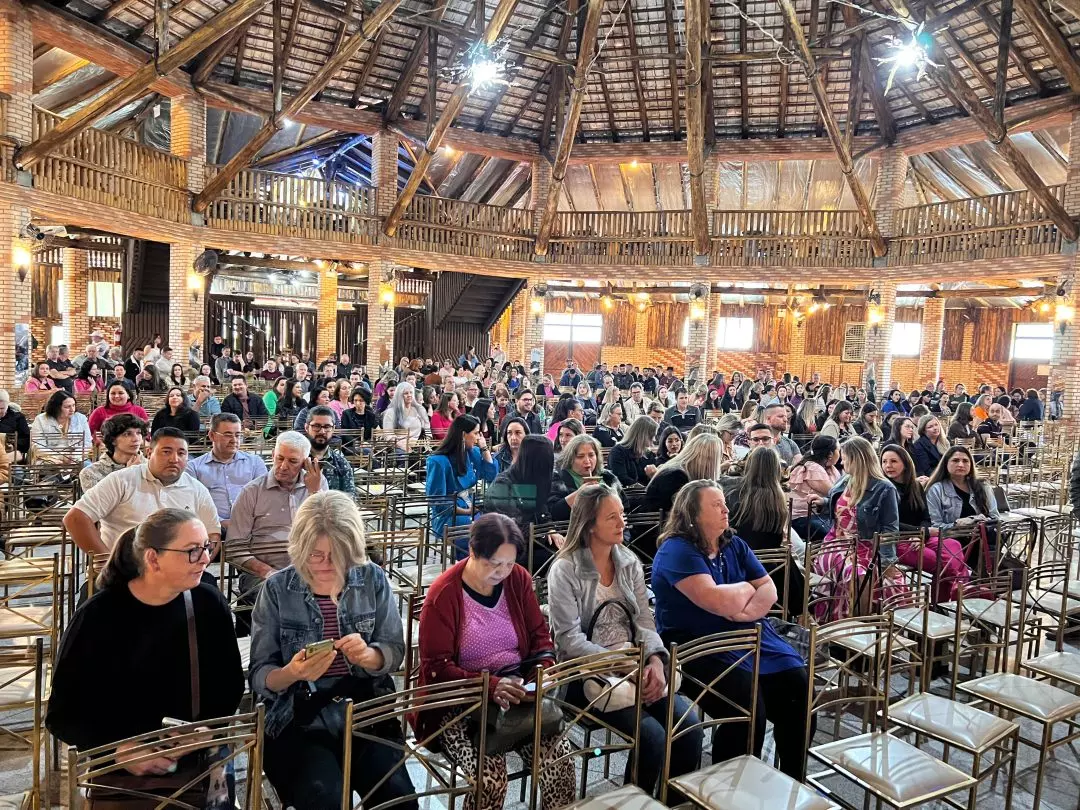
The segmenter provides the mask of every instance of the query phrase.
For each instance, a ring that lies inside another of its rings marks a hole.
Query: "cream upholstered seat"
[[[28,791],[21,793],[4,795],[0,796],[0,810],[27,810],[31,805],[31,795]]]
[[[973,752],[986,750],[1017,729],[1017,724],[975,707],[929,693],[920,693],[907,697],[889,708],[889,719],[905,726],[923,731],[941,740]]]
[[[921,634],[923,633],[923,618],[926,614],[926,635],[932,639],[952,637],[955,631],[955,623],[953,619],[922,607],[910,607],[893,610],[893,624],[899,630]]]
[[[597,796],[584,798],[564,807],[564,810],[665,810],[666,806],[656,800],[635,785],[624,785],[614,790]]]
[[[23,636],[31,636],[44,633],[52,627],[53,609],[49,606],[20,606],[16,608],[10,607],[0,607],[0,637]]]
[[[871,787],[874,793],[898,808],[920,804],[956,791],[969,789],[977,780],[929,754],[885,732],[873,732],[811,748],[812,755],[861,784]]]
[[[1039,675],[1054,679],[1058,679],[1080,686],[1080,654],[1068,651],[1052,651],[1023,662],[1021,666]]]
[[[820,795],[817,791],[772,768],[754,756],[744,755],[672,779],[670,784],[699,806],[721,810],[736,810],[764,808],[782,808],[786,810],[830,810],[839,806]]]
[[[980,598],[964,598],[962,605],[962,609],[965,616],[999,627],[1004,626],[1006,621],[1006,606],[1003,601]],[[1009,621],[1014,627],[1020,624],[1021,618],[1019,607],[1013,603]],[[941,603],[942,608],[951,612],[956,612],[956,602]]]
[[[1080,697],[1048,683],[1012,673],[996,673],[959,684],[958,688],[970,694],[990,701],[999,706],[1042,722],[1055,722],[1080,712]]]

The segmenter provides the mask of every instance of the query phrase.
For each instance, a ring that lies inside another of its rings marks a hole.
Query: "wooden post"
[[[259,12],[270,0],[237,0],[169,50],[159,59],[151,60],[96,100],[60,123],[56,127],[16,153],[15,162],[20,168],[27,169],[93,125],[98,119],[141,97],[159,77],[185,64],[221,38]]]
[[[994,101],[993,108],[995,117],[999,125],[1004,125],[1004,110],[1006,102],[1006,85],[1009,56],[1009,46],[1011,39],[1013,0],[1001,0],[1001,23],[999,33],[998,50],[996,67]]]
[[[170,0],[156,0],[154,22],[156,44],[155,57],[158,61],[164,56],[169,47],[168,37],[170,6]]]
[[[460,112],[472,89],[466,81],[456,86],[441,115],[431,131],[412,173],[384,223],[384,232],[389,236],[395,235],[400,220],[428,171],[431,163],[449,127]],[[481,39],[482,44],[489,47],[498,39],[510,18],[517,0],[500,0],[487,26]]]
[[[1037,0],[1014,0],[1013,5],[1023,18],[1035,37],[1047,52],[1049,59],[1067,81],[1072,92],[1080,94],[1080,63],[1054,21],[1047,14]]]
[[[703,82],[707,73],[702,33],[705,25],[700,0],[685,0],[686,39],[686,113],[690,195],[691,199],[691,222],[694,241],[694,253],[698,256],[707,256],[711,248],[707,204],[704,183],[705,166],[704,143],[705,134]]]
[[[792,0],[780,0],[786,23],[792,34],[792,41],[802,58],[808,82],[823,120],[826,132],[855,201],[869,236],[871,246],[876,257],[884,256],[887,250],[886,244],[877,226],[869,200],[855,171],[851,155],[846,147],[835,116],[830,106],[822,77],[818,70],[815,56],[810,49]]]
[[[259,152],[281,127],[281,121],[295,116],[340,70],[375,33],[396,9],[403,0],[385,0],[365,19],[361,29],[342,45],[312,77],[300,92],[291,97],[278,116],[271,118],[207,184],[205,188],[194,200],[193,209],[197,212],[203,212],[240,171],[249,166]],[[340,24],[345,27],[348,21],[343,19]]]
[[[581,34],[569,104],[557,146],[551,173],[551,180],[539,225],[534,250],[538,256],[546,254],[558,207],[558,203],[574,139],[576,135],[588,81],[588,67],[594,51],[603,7],[603,0],[589,0],[584,26]]]

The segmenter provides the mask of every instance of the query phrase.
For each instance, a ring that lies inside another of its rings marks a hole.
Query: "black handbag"
[[[485,739],[485,754],[501,754],[533,739],[536,719],[536,709],[532,703],[514,705],[494,713],[489,711]],[[558,734],[562,730],[564,719],[563,712],[557,701],[549,697],[544,697],[540,705],[541,727],[541,736],[548,737]],[[553,663],[553,656],[549,653],[544,653],[524,659],[520,664],[504,668],[494,673],[494,677],[523,677],[526,681],[535,674],[536,665]],[[479,730],[475,735],[479,746]]]

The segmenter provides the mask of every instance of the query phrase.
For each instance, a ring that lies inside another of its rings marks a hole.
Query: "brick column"
[[[936,384],[941,375],[941,362],[943,343],[945,300],[941,298],[929,298],[925,300],[922,319],[920,355],[918,363],[918,377],[915,382],[920,385],[930,381]]]
[[[636,365],[644,366],[648,364],[652,364],[652,359],[649,355],[648,334],[648,309],[636,312],[633,358]]]
[[[13,259],[13,249],[17,244],[25,250],[27,246],[17,236],[30,219],[29,210],[4,204],[0,208],[0,232],[6,235],[0,239],[0,271],[3,275],[0,284],[0,387],[11,389],[15,386],[16,329],[20,324],[30,329],[32,306],[32,277],[28,272],[25,281],[19,281]],[[40,344],[36,359],[44,359],[44,347],[49,335],[37,335]]]
[[[374,382],[382,364],[396,365],[394,354],[394,307],[385,307],[379,300],[380,285],[391,278],[394,266],[389,262],[382,260],[372,260],[368,265],[367,348],[367,359],[366,368],[369,376]]]
[[[24,146],[32,140],[33,44],[32,28],[27,16],[26,7],[15,0],[0,0],[0,90],[10,97],[7,102],[7,121],[3,122],[5,134]],[[7,227],[6,218],[2,226]]]
[[[398,192],[398,158],[399,140],[397,135],[387,129],[381,129],[372,136],[372,166],[371,171],[372,181],[376,188],[376,211],[380,217],[385,218],[393,208]],[[371,362],[369,353],[369,367]]]
[[[89,341],[88,294],[88,251],[65,248],[63,252],[63,283],[64,299],[61,303],[62,322],[65,329],[72,356],[80,355]]]
[[[511,303],[511,310],[509,336],[504,348],[508,361],[515,364],[524,363],[526,354],[525,347],[525,338],[529,313],[529,302],[531,294],[532,285],[527,282]]]
[[[533,226],[534,232],[538,229],[552,181],[552,164],[545,158],[540,156],[532,165],[530,196],[530,206],[533,211]]]
[[[1064,196],[1064,203],[1067,213],[1074,218],[1080,217],[1080,112],[1074,112],[1070,122],[1069,137],[1070,147]]]
[[[192,264],[204,249],[203,245],[189,242],[170,243],[170,264],[169,283],[170,295],[168,340],[175,353],[174,357],[186,367],[189,347],[196,342],[200,346],[205,358],[204,323],[204,314],[206,287],[204,278],[196,275]]]
[[[317,314],[316,358],[320,364],[329,354],[337,352],[337,310],[339,281],[337,272],[333,267],[319,273],[319,296]],[[374,298],[369,295],[369,308],[372,301],[377,301],[377,293]]]
[[[1080,321],[1075,320],[1062,331],[1059,326],[1054,329],[1054,344],[1047,387],[1052,391],[1063,391],[1064,418],[1074,425],[1080,424]],[[1080,111],[1072,115],[1069,133],[1070,149],[1064,200],[1066,211],[1074,218],[1080,216]],[[1080,290],[1077,285],[1080,274],[1080,255],[1073,254],[1067,274],[1069,293],[1066,300],[1080,313]]]
[[[898,224],[896,220],[897,211],[907,203],[904,198],[909,162],[909,158],[898,147],[889,147],[881,152],[878,173],[871,200],[878,226],[883,236],[888,237],[896,235]]]
[[[813,371],[805,368],[806,362],[806,330],[805,325],[798,323],[791,323],[789,327],[789,341],[787,369],[793,376],[797,375],[804,383],[808,378],[808,371]]]
[[[205,99],[198,95],[192,95],[171,98],[171,150],[173,154],[187,161],[188,167],[188,189],[195,194],[204,188],[206,177],[206,108]]]
[[[526,315],[524,335],[524,349],[522,361],[526,368],[530,370],[534,352],[537,356],[539,366],[538,374],[542,375],[544,371],[544,329],[547,307],[545,298],[533,295],[530,284],[529,295],[526,306]]]
[[[710,371],[709,367],[710,356],[715,357],[715,352],[710,352],[711,337],[713,333],[710,325],[713,315],[712,294],[708,294],[698,301],[704,310],[704,316],[700,319],[690,319],[689,328],[689,340],[686,348],[685,373],[688,379],[693,369],[697,369],[696,379],[699,383],[707,381]]]
[[[863,369],[862,378],[864,385],[869,377],[873,377],[877,384],[877,390],[879,397],[891,382],[891,342],[896,312],[896,283],[889,282],[879,285],[874,288],[881,296],[880,308],[884,318],[880,324],[872,324],[870,320],[871,307],[876,305],[868,305],[867,310],[866,360]]]

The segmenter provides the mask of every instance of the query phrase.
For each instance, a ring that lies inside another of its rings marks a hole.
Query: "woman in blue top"
[[[426,463],[426,496],[442,499],[432,507],[432,529],[437,536],[442,536],[445,527],[467,525],[473,521],[472,489],[481,477],[490,484],[498,472],[498,466],[492,457],[491,450],[481,432],[479,419],[471,415],[465,414],[455,417],[442,442],[429,456]],[[468,555],[467,538],[463,538],[459,551],[459,560]],[[452,507],[449,502],[451,496],[457,496]]]
[[[714,480],[691,481],[679,491],[664,528],[652,570],[656,625],[665,645],[688,642],[699,637],[761,624],[761,650],[754,735],[754,754],[761,755],[767,719],[774,724],[774,736],[781,771],[800,781],[805,770],[808,673],[801,656],[775,633],[770,624],[762,621],[777,600],[775,585],[746,543],[729,531],[729,513],[722,490]],[[718,657],[699,659],[687,665],[686,672],[706,685],[719,677],[714,689],[734,703],[748,708],[753,678],[749,660],[720,678],[733,661]],[[716,726],[726,730],[713,736],[712,753],[714,763],[745,754],[748,746],[744,724]],[[733,716],[732,706],[715,694],[706,694],[701,701],[702,708],[713,718]],[[696,686],[686,677],[682,691],[690,692]]]

